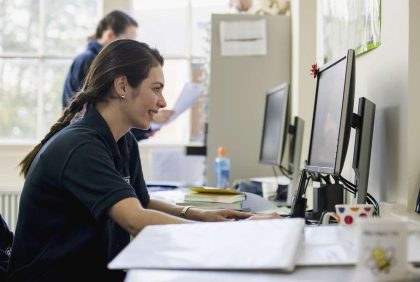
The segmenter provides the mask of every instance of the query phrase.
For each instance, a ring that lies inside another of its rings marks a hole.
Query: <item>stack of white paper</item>
[[[252,270],[259,269],[268,269],[290,271],[294,270],[296,253],[302,239],[304,223],[304,219],[278,219],[270,220],[185,224],[164,225],[147,227],[107,266],[112,269],[156,268],[169,269],[248,269]]]

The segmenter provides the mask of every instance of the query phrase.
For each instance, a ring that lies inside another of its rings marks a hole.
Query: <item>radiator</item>
[[[17,221],[19,205],[20,196],[20,192],[16,191],[12,192],[2,191],[0,191],[0,212],[3,218],[9,226],[10,230],[14,232],[15,230]]]

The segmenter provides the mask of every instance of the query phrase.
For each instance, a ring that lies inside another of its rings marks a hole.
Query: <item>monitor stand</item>
[[[305,215],[306,218],[312,220],[319,220],[324,212],[335,211],[335,204],[344,204],[344,192],[343,194],[344,189],[341,184],[330,184],[326,185],[322,185],[319,187],[313,187],[313,211],[307,211]]]

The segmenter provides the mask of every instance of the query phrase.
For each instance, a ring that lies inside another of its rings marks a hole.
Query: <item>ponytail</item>
[[[57,121],[50,129],[50,130],[46,135],[24,158],[19,164],[21,168],[20,174],[26,177],[28,173],[30,166],[38,152],[39,152],[44,144],[48,142],[48,140],[58,132],[69,124],[76,114],[82,110],[85,103],[87,99],[85,99],[89,96],[82,92],[78,95],[75,98],[71,103],[65,110],[63,114]]]

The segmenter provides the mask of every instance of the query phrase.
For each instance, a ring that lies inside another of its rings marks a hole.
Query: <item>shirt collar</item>
[[[126,149],[124,150],[126,146],[126,141],[124,135],[118,142],[116,142],[112,133],[107,123],[106,122],[93,105],[89,105],[86,110],[86,112],[83,117],[82,122],[88,125],[92,128],[96,130],[111,150],[113,156],[120,158],[121,154],[120,149],[123,149],[123,154],[125,154]]]
[[[99,44],[97,40],[93,39],[89,41],[87,49],[92,51],[93,53],[98,54],[102,48],[103,46],[100,44]]]

